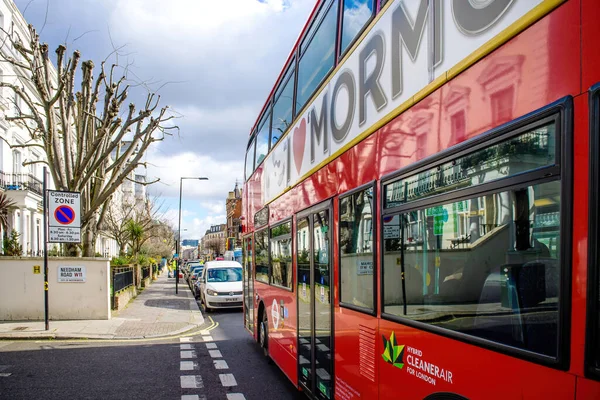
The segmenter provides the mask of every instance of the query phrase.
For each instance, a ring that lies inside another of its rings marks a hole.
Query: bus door
[[[252,236],[243,238],[243,253],[244,257],[243,264],[243,276],[244,284],[243,282],[244,314],[244,325],[254,336],[254,303],[253,266]]]
[[[297,293],[298,311],[297,315],[298,339],[298,365],[299,383],[303,390],[307,391],[313,398],[322,399],[333,399],[333,365],[332,361],[333,347],[332,324],[332,293],[330,289],[332,280],[331,255],[331,209],[329,201],[326,205],[320,205],[297,215],[296,231]]]

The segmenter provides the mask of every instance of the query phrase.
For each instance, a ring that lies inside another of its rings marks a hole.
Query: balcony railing
[[[42,181],[38,179],[34,176],[30,174],[15,174],[5,173],[0,171],[0,187],[6,190],[28,190],[38,194],[42,196],[43,186]]]

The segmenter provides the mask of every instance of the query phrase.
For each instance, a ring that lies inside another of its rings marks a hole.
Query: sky
[[[226,1],[202,0],[123,0],[14,0],[25,19],[37,29],[42,41],[48,43],[52,51],[63,42],[69,51],[80,50],[83,60],[91,59],[98,66],[116,48],[120,48],[119,65],[132,64],[128,77],[133,83],[144,82],[161,95],[161,105],[168,105],[178,117],[176,122],[181,132],[151,146],[146,157],[148,182],[160,177],[160,182],[148,186],[148,192],[159,199],[165,219],[177,230],[180,177],[208,177],[209,181],[183,180],[181,224],[182,238],[200,239],[211,225],[226,223],[225,199],[237,183],[242,186],[244,157],[249,133],[293,46],[314,5],[316,0],[230,0]],[[146,94],[141,87],[130,94],[130,100],[139,104],[145,99]]]

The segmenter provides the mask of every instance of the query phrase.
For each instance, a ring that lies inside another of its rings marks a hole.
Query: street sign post
[[[74,192],[58,191],[48,190],[48,201],[49,223],[48,227],[49,237],[48,243],[81,243],[81,238],[80,213],[81,209],[80,204],[80,193]]]

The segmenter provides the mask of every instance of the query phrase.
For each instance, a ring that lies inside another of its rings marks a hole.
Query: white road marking
[[[209,350],[209,353],[212,358],[221,358],[223,357],[220,351],[218,350]]]
[[[219,377],[223,386],[226,387],[237,386],[237,383],[235,378],[233,374],[219,374]]]
[[[214,365],[216,369],[228,369],[228,366],[225,360],[213,360]]]
[[[186,337],[184,338],[180,338],[180,342],[191,342],[192,338],[190,337]]]
[[[204,395],[182,395],[181,399],[184,400],[206,400],[206,396]]]
[[[210,332],[205,330],[204,330],[200,332],[202,336],[210,335]]]
[[[193,350],[194,348],[192,344],[181,344],[180,347],[181,350]]]
[[[199,375],[190,375],[188,376],[182,376],[180,377],[181,383],[181,388],[203,388],[203,381],[201,376]]]
[[[180,354],[180,358],[187,359],[191,358],[195,358],[196,356],[195,352],[193,351],[181,351]]]
[[[206,348],[209,349],[217,349],[217,344],[213,343],[206,343]]]
[[[8,377],[13,374],[11,373],[0,373],[0,377]]]
[[[227,396],[227,400],[246,400],[244,395],[241,393],[228,393]]]
[[[208,342],[213,341],[213,337],[209,335],[210,336],[204,336],[202,337],[205,342]]]
[[[181,371],[188,370],[192,370],[197,369],[198,365],[196,362],[190,361],[181,361],[180,364],[180,369]]]

